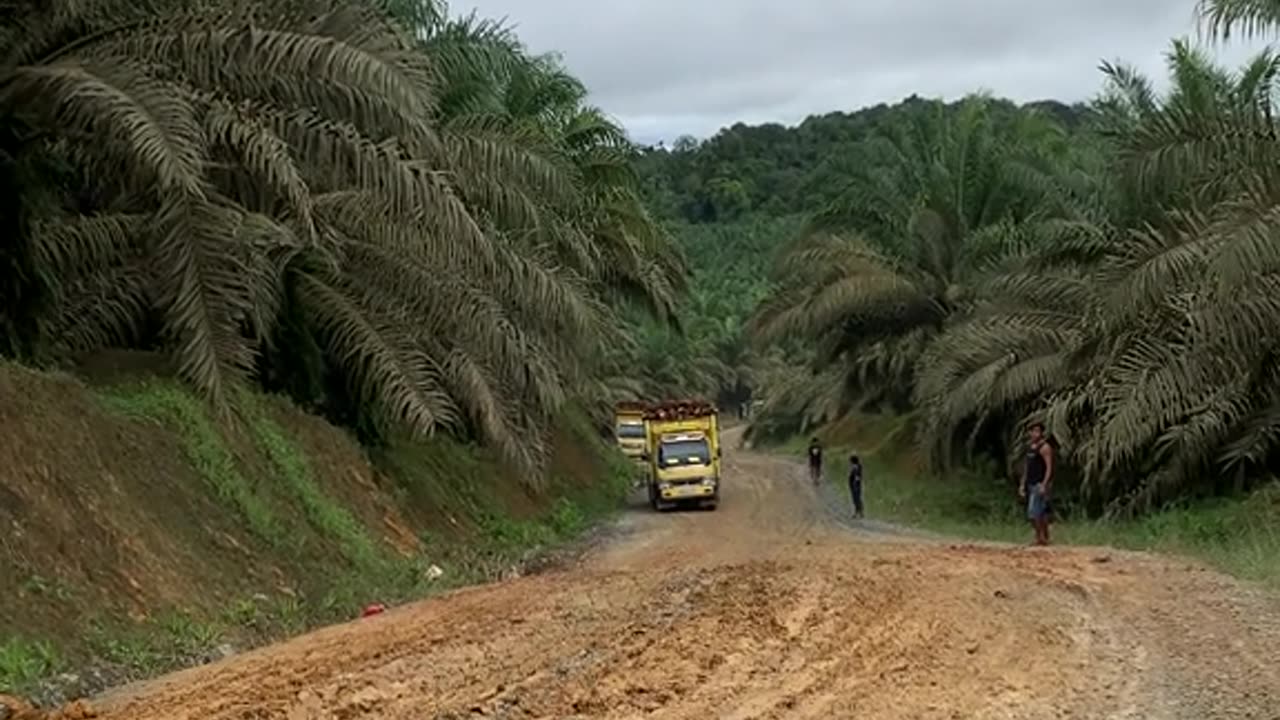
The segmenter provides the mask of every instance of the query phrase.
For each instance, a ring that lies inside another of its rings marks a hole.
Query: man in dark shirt
[[[855,454],[850,456],[850,467],[848,480],[850,493],[854,508],[854,518],[862,518],[864,515],[864,510],[862,489],[863,475],[863,468],[860,462],[859,456]]]
[[[1052,446],[1045,440],[1043,423],[1035,422],[1029,428],[1030,441],[1025,456],[1024,471],[1019,495],[1027,501],[1027,516],[1035,531],[1034,545],[1048,545],[1050,541],[1049,532],[1050,519],[1049,504],[1054,468],[1054,458]]]
[[[822,474],[822,468],[823,450],[817,437],[812,438],[807,451],[809,471],[811,479],[816,485],[820,482]]]

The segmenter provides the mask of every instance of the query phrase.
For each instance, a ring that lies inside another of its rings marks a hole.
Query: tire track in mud
[[[419,720],[423,718],[884,718],[888,719],[1280,717],[1266,701],[1280,685],[1280,637],[1266,632],[1280,614],[1275,597],[1185,569],[1175,561],[1101,550],[1033,550],[850,531],[834,519],[797,464],[751,453],[726,451],[724,496],[717,512],[628,513],[622,538],[569,567],[493,586],[464,590],[168,678],[114,697],[96,709],[103,720]],[[1193,692],[1232,662],[1247,670],[1206,696]]]

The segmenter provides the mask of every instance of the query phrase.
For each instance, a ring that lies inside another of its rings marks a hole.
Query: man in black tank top
[[[1029,427],[1030,442],[1026,452],[1020,496],[1027,501],[1027,515],[1035,531],[1034,545],[1048,545],[1050,520],[1049,503],[1054,467],[1054,459],[1052,447],[1044,438],[1044,423],[1036,422]]]

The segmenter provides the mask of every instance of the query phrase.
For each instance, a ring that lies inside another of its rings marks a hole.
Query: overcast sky
[[[1164,56],[1172,37],[1197,37],[1193,0],[640,0],[452,0],[451,11],[507,19],[533,52],[557,51],[593,92],[593,101],[621,120],[637,141],[650,142],[689,133],[702,138],[735,121],[796,123],[811,114],[897,101],[913,93],[950,99],[980,89],[1023,101],[1048,98],[1070,101],[1089,99],[1100,87],[1099,61],[1120,59],[1142,69],[1155,80],[1164,82]],[[1213,46],[1219,57],[1235,66],[1262,44]]]

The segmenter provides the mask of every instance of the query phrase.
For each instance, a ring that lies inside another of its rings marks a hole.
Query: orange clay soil
[[[491,586],[463,590],[112,694],[89,703],[88,714],[104,720],[252,720],[480,718],[1062,718],[1280,718],[1280,604],[1274,595],[1176,559],[1097,549],[1036,549],[952,544],[839,525],[822,506],[796,465],[739,450],[727,453],[723,499],[719,511],[658,514],[636,508],[621,520],[617,537],[571,567]]]

